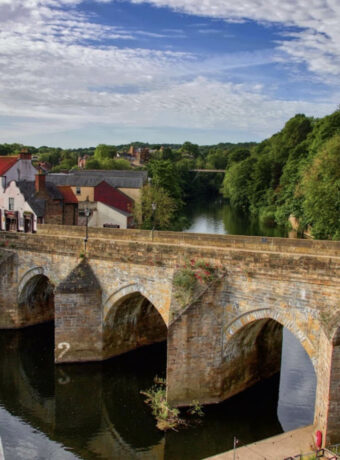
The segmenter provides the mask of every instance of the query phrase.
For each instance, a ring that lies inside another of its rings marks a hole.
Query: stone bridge
[[[167,396],[170,403],[178,406],[189,405],[195,400],[205,403],[217,403],[230,397],[279,371],[281,358],[282,326],[296,335],[313,363],[317,381],[315,409],[315,426],[323,431],[325,442],[340,442],[340,242],[218,235],[208,235],[130,230],[90,229],[87,247],[84,254],[84,227],[40,226],[38,234],[0,233],[0,328],[19,328],[55,319],[55,359],[57,363],[104,360],[144,345],[167,340]],[[197,292],[185,306],[179,305],[173,281],[175,275],[190,260],[203,261],[213,267],[218,275],[206,288]]]

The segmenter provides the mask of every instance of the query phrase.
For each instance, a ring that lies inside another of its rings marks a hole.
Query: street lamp
[[[151,205],[152,209],[152,220],[153,226],[152,230],[156,229],[155,228],[155,213],[157,206],[158,205],[154,202],[153,201]]]
[[[90,215],[90,210],[87,206],[84,210],[84,212],[86,219],[86,231],[84,241],[84,253],[86,256],[86,247],[88,239],[88,219]]]

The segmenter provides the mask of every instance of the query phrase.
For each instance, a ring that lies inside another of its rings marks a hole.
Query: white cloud
[[[261,85],[239,85],[229,82],[216,82],[216,74],[222,72],[227,76],[230,69],[273,62],[272,55],[265,52],[236,54],[222,57],[212,57],[203,62],[189,53],[114,47],[115,38],[125,39],[128,46],[130,38],[150,32],[125,30],[120,27],[105,26],[95,22],[96,18],[80,13],[76,7],[80,0],[0,0],[0,116],[8,122],[0,142],[5,142],[10,139],[25,142],[25,138],[40,133],[53,133],[81,129],[90,125],[119,126],[123,128],[154,127],[161,129],[188,129],[225,130],[227,140],[236,132],[250,139],[261,139],[280,129],[285,121],[297,112],[305,112],[311,115],[323,115],[335,109],[336,103],[320,102],[286,101],[266,96]],[[315,40],[311,40],[312,27],[280,43],[281,50],[299,62],[305,58],[304,50],[308,48],[309,56],[313,56],[309,64],[314,71],[320,73],[328,68],[335,75],[337,71],[336,61],[329,62],[322,50],[331,38],[314,31]],[[159,6],[166,4],[193,13],[242,21],[243,15],[241,5],[227,6],[221,1],[149,0]],[[263,6],[265,0],[249,0],[249,14],[255,14],[254,3],[258,5],[257,18],[268,21],[275,2],[267,3],[269,12]],[[287,18],[293,11],[282,9],[274,14],[289,23]],[[313,20],[313,8],[319,1],[310,2]],[[336,55],[336,44],[329,51]],[[292,42],[298,45],[292,49]]]
[[[150,4],[160,7],[169,7],[189,14],[224,19],[230,21],[242,21],[248,19],[262,22],[281,23],[287,26],[294,26],[304,29],[291,35],[289,39],[283,39],[278,48],[296,62],[305,62],[310,70],[326,78],[340,76],[340,0],[251,0],[238,2],[222,0],[147,0]],[[143,3],[145,0],[129,0],[133,3]],[[284,59],[281,54],[280,60]]]

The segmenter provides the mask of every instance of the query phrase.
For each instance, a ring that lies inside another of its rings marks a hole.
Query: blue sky
[[[318,117],[333,112],[340,103],[340,4],[339,0],[252,0],[233,2],[226,0],[87,0],[0,0],[0,142],[19,142],[35,146],[50,145],[65,147],[95,146],[100,143],[117,144],[138,140],[158,143],[191,141],[202,145],[222,142],[259,141],[278,131],[291,116],[299,112]]]

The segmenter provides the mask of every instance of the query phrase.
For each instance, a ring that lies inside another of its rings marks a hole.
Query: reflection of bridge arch
[[[54,367],[52,355],[53,347],[51,341],[52,324],[41,329],[29,328],[2,336],[0,342],[0,385],[1,403],[4,408],[17,415],[39,430],[49,433],[54,424]]]
[[[167,326],[160,312],[151,300],[152,296],[146,292],[145,288],[135,283],[131,283],[114,292],[105,303],[103,315],[104,319],[103,326],[103,352],[105,358],[121,354],[139,347],[166,340],[167,336]]]
[[[269,308],[264,308],[262,309],[257,309],[240,315],[225,326],[224,333],[224,348],[228,346],[228,344],[236,334],[238,334],[244,328],[248,328],[248,332],[252,326],[255,326],[256,322],[262,320],[275,321],[288,330],[295,336],[296,336],[310,358],[315,369],[317,359],[317,346],[311,342],[310,338],[308,337],[303,329],[307,329],[308,325],[308,321],[302,314],[298,321],[296,321],[298,312],[292,317],[295,312],[290,311],[288,316],[287,312],[282,312],[278,310],[273,310]],[[297,323],[301,324],[301,320],[303,328],[299,327]]]

